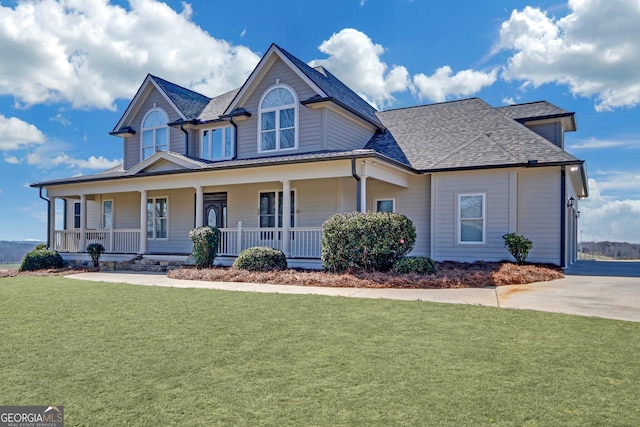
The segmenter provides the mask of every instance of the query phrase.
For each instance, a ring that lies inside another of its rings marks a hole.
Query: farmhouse
[[[187,257],[193,247],[187,233],[196,226],[209,225],[221,228],[220,263],[230,263],[244,247],[269,246],[283,250],[292,266],[321,267],[321,224],[335,213],[358,211],[389,211],[407,215],[417,228],[417,242],[412,254],[429,256],[436,260],[475,261],[497,261],[510,258],[501,236],[513,231],[534,241],[528,260],[566,266],[577,258],[578,200],[588,196],[586,164],[564,150],[564,133],[576,130],[575,115],[545,101],[494,108],[478,98],[383,111],[374,108],[323,67],[313,68],[273,43],[241,88],[211,98],[149,74],[110,134],[123,140],[123,165],[97,174],[33,183],[49,206],[48,244],[69,260],[83,259],[88,243],[101,242],[112,259]],[[56,204],[64,204],[63,228],[56,229]]]

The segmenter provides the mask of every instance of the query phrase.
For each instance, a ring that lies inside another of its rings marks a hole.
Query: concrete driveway
[[[140,285],[191,288],[204,288],[256,292],[266,292],[296,294],[311,294],[366,298],[379,298],[479,305],[507,308],[535,310],[640,322],[640,262],[579,261],[566,271],[565,278],[553,281],[530,284],[483,288],[453,289],[388,289],[338,288],[240,283],[212,282],[170,279],[165,274],[118,272],[83,273],[67,276],[71,278],[95,281],[127,283]]]

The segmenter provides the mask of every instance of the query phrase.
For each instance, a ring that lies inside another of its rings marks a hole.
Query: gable
[[[177,153],[166,151],[159,151],[143,161],[139,163],[127,171],[124,175],[127,176],[135,175],[143,173],[162,172],[182,170],[192,170],[202,168],[206,163],[194,159]]]

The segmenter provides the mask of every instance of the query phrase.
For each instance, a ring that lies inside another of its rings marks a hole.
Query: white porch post
[[[147,190],[140,190],[140,228],[139,245],[139,249],[138,253],[142,254],[146,253],[147,249]]]
[[[283,187],[283,204],[282,227],[282,250],[286,257],[289,257],[290,253],[290,238],[291,216],[291,192],[290,181],[286,180],[287,181],[282,181]]]
[[[195,227],[202,227],[204,224],[204,214],[203,187],[199,186],[195,187],[196,191],[196,198]]]
[[[80,236],[78,252],[86,252],[87,243],[86,242],[86,238],[87,210],[87,199],[85,194],[80,196]]]
[[[360,210],[362,212],[367,212],[367,177],[368,176],[365,175],[361,176],[361,191]]]
[[[49,241],[50,247],[48,249],[57,250],[56,237],[55,228],[56,230],[55,205],[56,197],[50,196],[49,213],[49,222],[48,226],[49,228],[47,231],[49,237]]]

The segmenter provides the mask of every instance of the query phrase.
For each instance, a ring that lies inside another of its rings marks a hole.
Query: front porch
[[[220,242],[218,250],[218,257],[236,257],[242,250],[256,246],[266,246],[283,251],[290,258],[321,259],[321,247],[322,227],[293,227],[288,230],[288,239],[284,239],[283,228],[252,228],[243,227],[241,220],[236,228],[220,228]],[[53,245],[53,249],[62,253],[84,253],[88,244],[99,243],[104,246],[106,254],[142,254],[141,247],[141,236],[146,236],[146,230],[134,229],[107,229],[103,230],[55,230]]]

